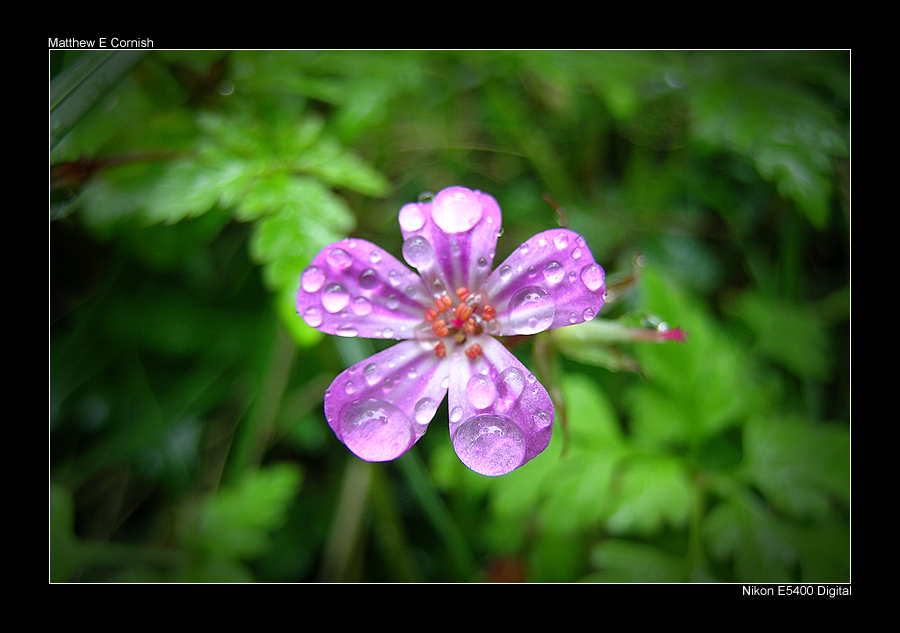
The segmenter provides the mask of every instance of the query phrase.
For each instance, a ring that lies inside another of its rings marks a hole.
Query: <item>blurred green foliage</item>
[[[849,53],[845,51],[502,51],[159,51],[113,60],[88,52],[51,51],[50,535],[51,581],[226,581],[849,582],[849,534]],[[321,408],[325,388],[343,368],[380,348],[381,342],[325,338],[297,319],[293,305],[300,272],[324,245],[351,234],[400,254],[396,215],[403,203],[455,184],[494,194],[505,214],[496,263],[533,233],[563,224],[584,235],[607,274],[612,298],[597,321],[509,343],[558,398],[555,437],[545,454],[507,476],[491,480],[466,470],[451,450],[444,405],[419,445],[393,464],[360,463],[330,433]],[[688,331],[686,343],[653,340],[666,325]]]

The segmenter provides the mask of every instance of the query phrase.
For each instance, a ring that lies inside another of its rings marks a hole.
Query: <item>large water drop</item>
[[[349,302],[350,296],[346,289],[340,284],[336,283],[332,283],[325,288],[322,293],[321,300],[323,306],[328,312],[333,313],[339,312],[346,307]]]
[[[470,402],[475,409],[482,410],[488,408],[494,401],[496,397],[496,387],[489,377],[485,375],[477,374],[470,377],[467,384],[466,389],[467,396]]]
[[[416,268],[423,268],[429,265],[433,261],[434,253],[430,243],[424,238],[420,236],[413,236],[404,242],[402,249],[402,253],[405,260],[412,266]]]
[[[305,310],[302,314],[303,319],[308,326],[315,328],[322,324],[323,318],[321,311],[316,306],[311,306]]]
[[[565,269],[559,262],[551,261],[546,264],[543,269],[543,275],[547,282],[551,284],[557,284],[565,277]]]
[[[463,187],[450,187],[438,193],[432,203],[432,217],[435,223],[446,233],[460,233],[470,230],[481,218],[483,213],[481,203],[476,193]]]
[[[523,391],[525,383],[525,379],[521,371],[515,367],[508,367],[497,377],[496,387],[498,403],[504,411],[509,410],[515,403]]]
[[[605,275],[603,269],[595,263],[592,263],[585,266],[581,272],[581,277],[582,281],[589,290],[593,291],[597,291],[603,288],[605,280]]]
[[[425,216],[418,204],[410,203],[402,207],[399,213],[399,223],[402,230],[409,232],[417,231],[423,227],[425,222]]]
[[[464,464],[477,473],[488,476],[496,476],[506,474],[521,465],[526,453],[526,441],[521,431],[516,424],[507,418],[492,414],[482,414],[469,419],[460,425],[453,433],[451,439],[458,456]]]
[[[514,294],[509,303],[508,316],[510,325],[516,333],[526,335],[534,334],[548,329],[553,322],[555,314],[555,307],[552,299],[545,290],[537,286],[527,286]]]
[[[399,408],[388,402],[372,398],[368,398],[354,403],[344,412],[340,419],[341,438],[351,451],[364,460],[377,462],[395,459],[407,451],[416,438],[410,420]]]
[[[352,265],[353,261],[352,257],[347,252],[340,248],[335,247],[330,249],[326,256],[326,260],[332,268],[339,272],[344,270]]]
[[[325,281],[325,274],[318,266],[310,266],[303,271],[301,278],[301,286],[304,291],[308,293],[313,293],[319,290],[323,285]]]
[[[434,416],[437,409],[438,405],[435,401],[426,397],[419,400],[414,407],[414,414],[416,422],[420,424],[428,424]]]

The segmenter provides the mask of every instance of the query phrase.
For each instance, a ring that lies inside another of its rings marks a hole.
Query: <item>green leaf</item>
[[[757,504],[743,504],[732,501],[725,501],[715,506],[704,518],[702,528],[705,541],[714,559],[731,562],[735,582],[789,582],[797,580],[792,571],[798,559],[798,553],[789,528]]]
[[[146,56],[147,51],[100,51],[93,50],[83,52],[75,61],[50,81],[50,148],[55,147],[66,134],[115,86]]]
[[[251,254],[256,261],[264,265],[264,279],[272,289],[293,288],[297,290],[301,273],[316,254],[327,245],[345,237],[355,224],[355,218],[345,201],[319,182],[310,178],[294,177],[286,190],[290,192],[290,197],[282,202],[282,206],[259,220],[255,225],[251,245]]]
[[[793,372],[801,378],[825,378],[829,373],[832,358],[829,348],[828,324],[823,315],[812,307],[789,302],[773,297],[769,297],[757,292],[749,291],[742,294],[730,308],[731,312],[742,319],[754,333],[760,352]]]
[[[688,575],[685,558],[676,556],[649,545],[618,539],[605,539],[592,549],[590,556],[591,565],[600,569],[582,580],[593,582],[677,583],[686,581]]]
[[[652,535],[668,525],[679,529],[686,524],[692,496],[692,490],[689,476],[680,460],[659,455],[645,458],[639,458],[623,463],[615,485],[614,508],[607,522],[608,529],[614,534],[634,533],[644,535]]]
[[[289,507],[293,502],[301,481],[300,471],[292,464],[283,462],[248,475],[236,485],[218,490],[206,503],[196,532],[188,536],[188,540],[196,549],[222,559],[246,559],[259,556],[267,550],[271,543],[269,534],[282,525]]]
[[[782,418],[760,417],[751,420],[745,425],[744,442],[745,460],[741,470],[742,476],[747,482],[757,486],[769,502],[779,509],[799,518],[817,517],[822,518],[830,512],[833,501],[849,508],[850,480],[850,441],[848,428],[835,424],[814,425],[798,418]]]

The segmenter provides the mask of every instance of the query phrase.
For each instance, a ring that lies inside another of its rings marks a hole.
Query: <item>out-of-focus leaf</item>
[[[711,320],[698,301],[649,265],[641,274],[640,289],[644,296],[644,309],[653,314],[663,314],[672,327],[680,327],[688,333],[685,344],[641,345],[634,351],[649,381],[635,386],[627,395],[635,416],[633,424],[635,437],[640,441],[656,445],[667,442],[695,444],[719,433],[729,425],[735,424],[741,411],[753,406],[763,395],[761,388],[750,380],[747,363],[747,351],[741,349],[736,341],[732,340]]]
[[[788,582],[795,581],[792,570],[797,561],[798,554],[789,529],[757,504],[740,504],[734,501],[725,501],[717,505],[706,514],[703,523],[703,532],[705,541],[714,558],[731,563],[735,582]]]
[[[216,558],[227,560],[252,558],[265,552],[270,544],[270,533],[280,527],[301,483],[301,474],[297,467],[288,463],[281,463],[248,475],[236,485],[218,490],[205,504],[196,531],[189,534],[186,540],[197,550],[205,552]]]
[[[88,111],[92,108],[115,86],[120,82],[147,53],[146,51],[108,51],[90,50],[82,53],[76,61],[51,80],[50,89],[50,145],[51,149],[77,124]]]
[[[753,418],[745,425],[744,442],[745,462],[741,470],[745,479],[759,488],[769,502],[780,509],[800,518],[814,517],[821,518],[829,513],[833,501],[849,506],[850,450],[849,430],[837,424],[813,425],[797,418]]]
[[[821,313],[808,306],[791,303],[754,292],[744,292],[731,307],[732,312],[743,319],[756,336],[756,343],[763,354],[787,368],[802,378],[822,378],[826,376],[830,367],[829,340],[826,321]]]
[[[300,274],[322,247],[346,236],[355,224],[354,216],[344,200],[333,193],[319,181],[309,178],[295,177],[288,188],[292,197],[281,202],[281,206],[256,223],[251,244],[251,252],[254,259],[264,265],[264,278],[271,288],[299,288]]]
[[[684,557],[675,556],[650,545],[617,539],[605,539],[592,549],[590,556],[591,564],[599,570],[581,579],[584,581],[599,582],[679,583],[687,581],[688,575]]]
[[[611,533],[621,535],[628,534],[649,535],[657,532],[666,525],[677,528],[683,527],[687,521],[692,495],[690,479],[680,460],[661,456],[644,459],[637,458],[622,463],[614,485],[614,508],[606,525]]]
[[[698,82],[690,93],[695,124],[694,131],[698,140],[745,154],[753,160],[761,176],[769,182],[773,182],[784,197],[792,200],[813,225],[821,229],[826,226],[830,212],[832,158],[847,155],[849,144],[846,133],[835,120],[828,104],[800,88],[798,84],[789,85],[771,77],[759,77],[759,66],[749,59],[732,56],[721,56],[714,61],[722,75],[721,79]]]

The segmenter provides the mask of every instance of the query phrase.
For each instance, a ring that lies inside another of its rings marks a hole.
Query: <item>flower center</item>
[[[434,306],[427,309],[424,316],[425,320],[431,324],[432,331],[439,338],[452,337],[458,345],[465,345],[467,336],[481,334],[484,330],[483,323],[496,317],[496,311],[492,306],[484,302],[480,294],[472,293],[465,287],[459,287],[452,296],[445,292],[435,299]],[[472,344],[464,350],[469,359],[474,359],[483,352],[478,344]],[[442,358],[446,355],[446,348],[443,341],[438,341],[435,347],[435,353]]]

